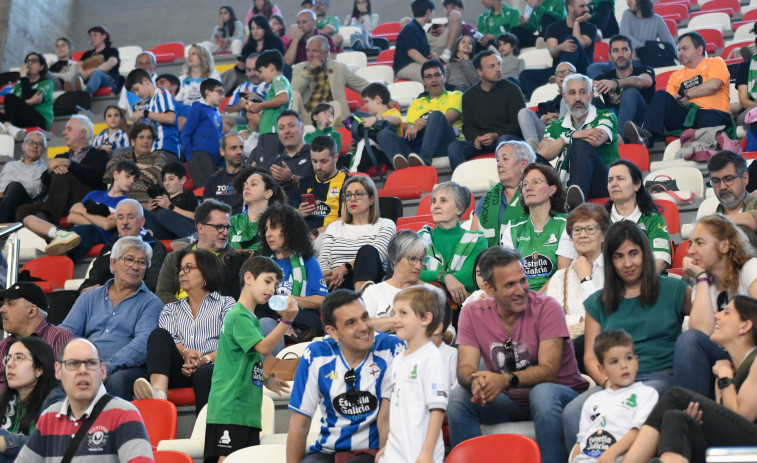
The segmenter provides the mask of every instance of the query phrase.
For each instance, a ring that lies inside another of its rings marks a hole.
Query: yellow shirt
[[[395,128],[395,131],[398,136],[402,137],[403,133],[403,129],[402,118],[400,111],[395,108],[389,108],[388,110],[382,113],[382,116],[391,116],[396,117],[400,120],[400,124]]]
[[[710,79],[717,78],[723,82],[723,86],[715,93],[704,97],[693,98],[688,100],[703,109],[717,110],[730,113],[730,97],[729,92],[730,74],[724,61],[719,57],[712,58],[704,58],[695,69],[684,68],[673,73],[668,81],[667,92],[674,96],[678,94],[679,89],[682,83],[691,79],[697,76],[701,76],[704,82]]]
[[[446,114],[447,110],[452,109],[462,114],[462,92],[458,91],[445,91],[433,100],[428,96],[416,99],[411,104],[407,112],[406,122],[412,124],[420,117],[431,111],[436,110]],[[459,118],[453,125],[460,133],[459,139],[463,139],[462,132],[462,118]]]

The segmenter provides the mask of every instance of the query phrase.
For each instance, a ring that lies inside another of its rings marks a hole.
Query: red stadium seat
[[[656,90],[666,90],[668,82],[671,76],[674,71],[667,71],[657,75],[655,79]]]
[[[685,240],[676,247],[673,258],[672,265],[673,268],[682,268],[683,264],[683,258],[689,255],[688,254],[690,244],[690,240]]]
[[[655,199],[654,202],[662,208],[661,214],[662,214],[666,222],[669,234],[676,234],[680,233],[680,220],[678,207],[674,202],[667,200]]]
[[[81,58],[86,51],[87,50],[82,50],[80,51],[72,52],[71,55],[71,59],[74,61],[81,61]]]
[[[537,443],[532,439],[526,436],[515,434],[493,434],[473,438],[463,442],[454,447],[447,458],[446,463],[492,463],[505,461],[523,463],[540,463],[540,453]]]
[[[702,36],[706,43],[706,50],[708,54],[713,54],[718,49],[723,48],[724,45],[722,33],[719,29],[714,29],[705,28],[695,30]]]
[[[731,9],[732,13],[730,16],[741,12],[741,6],[738,0],[712,0],[700,6],[699,11],[711,11]]]
[[[436,169],[429,166],[419,166],[417,167],[412,167],[392,172],[387,178],[385,182],[384,188],[378,191],[379,196],[394,196],[403,199],[420,199],[424,193],[430,193],[438,180],[438,175]]]
[[[192,387],[186,387],[184,388],[178,388],[168,389],[167,394],[167,400],[173,403],[176,407],[183,406],[188,406],[195,405],[195,396],[194,391]]]
[[[675,18],[676,22],[679,23],[683,19],[689,19],[689,8],[682,4],[658,4],[654,6],[654,12],[661,16],[670,17],[671,19]]]
[[[390,50],[385,50],[379,53],[374,63],[369,63],[369,65],[382,65],[393,66],[394,57],[395,49],[388,49]]]
[[[360,94],[352,89],[345,87],[345,92],[348,104],[350,111],[355,111],[363,107],[364,103]]]
[[[602,62],[610,62],[609,55],[609,50],[610,52],[609,44],[605,42],[597,42],[595,45],[593,62],[597,63]]]
[[[157,463],[193,463],[193,460],[191,456],[185,453],[177,451],[171,450],[157,450],[153,452],[154,462]]]
[[[742,62],[742,58],[740,54],[740,49],[745,46],[749,46],[753,44],[755,40],[745,40],[743,41],[735,42],[725,47],[721,53],[720,56],[723,60],[736,59]],[[757,12],[757,10],[753,11]]]
[[[678,37],[678,30],[676,21],[669,19],[665,18],[664,21],[672,36],[673,37]]]
[[[112,94],[113,90],[111,87],[101,87],[92,94],[93,98],[96,97],[103,97],[108,96]]]
[[[336,130],[341,134],[342,141],[340,153],[338,154],[343,155],[349,153],[350,146],[352,142],[352,135],[351,131],[345,128],[340,128]]]
[[[398,36],[401,30],[401,24],[398,22],[392,22],[380,24],[374,28],[371,36],[375,38],[384,38],[391,43],[396,42]]]
[[[184,59],[185,45],[181,42],[167,42],[159,45],[149,50],[155,55],[157,63],[171,63],[176,59]]]
[[[97,244],[92,247],[84,256],[84,258],[94,258],[98,256],[100,252],[104,245],[102,244]]]
[[[416,214],[418,216],[427,215],[431,216],[431,195],[428,195],[422,198],[417,209]],[[475,208],[475,198],[471,194],[471,201],[468,207],[465,211],[461,220],[468,220],[471,214]]]
[[[172,403],[166,400],[154,399],[138,400],[130,402],[136,407],[143,419],[152,448],[156,450],[160,441],[165,440],[172,440],[176,438],[177,418],[177,413],[176,406]]]
[[[423,215],[419,215],[407,217],[399,217],[396,222],[397,227],[398,226],[413,223],[419,223],[417,222],[428,223],[433,222],[432,214],[425,214]]]
[[[650,166],[649,153],[645,146],[636,144],[624,144],[618,146],[619,150],[620,158],[633,162],[642,172],[649,171]]]
[[[398,224],[396,228],[397,231],[404,230],[411,230],[418,233],[423,226],[428,225],[433,228],[437,227],[433,221],[429,221],[427,222],[419,222],[405,223],[401,225]]]
[[[42,289],[46,293],[51,293],[53,290],[63,288],[66,281],[73,278],[73,261],[69,258],[65,256],[49,256],[34,259],[28,262],[21,267],[20,271],[28,270],[31,276],[43,280],[33,282]]]

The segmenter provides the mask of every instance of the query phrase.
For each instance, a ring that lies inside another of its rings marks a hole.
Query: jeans
[[[431,165],[434,156],[443,157],[448,155],[448,147],[456,138],[454,131],[442,111],[431,111],[425,128],[413,142],[422,142],[419,154],[422,159],[427,165]],[[391,165],[395,155],[400,154],[405,158],[416,149],[405,139],[400,137],[392,130],[382,130],[377,133],[377,140],[386,157]]]
[[[12,182],[8,184],[0,201],[0,223],[13,222],[15,217],[16,209],[23,204],[31,203],[32,201],[22,184],[18,182]]]
[[[448,156],[452,170],[464,162],[478,155],[493,152],[498,144],[504,141],[521,140],[521,138],[513,135],[502,135],[498,137],[496,144],[489,146],[485,146],[480,149],[476,149],[473,142],[458,140],[453,141],[447,148]]]
[[[640,126],[643,122],[647,108],[647,104],[639,91],[634,88],[626,88],[621,92],[619,108],[613,111],[617,114],[619,133],[623,132],[622,128],[626,122],[631,121]],[[627,141],[624,136],[624,141],[629,142]]]
[[[495,399],[484,406],[471,402],[471,393],[466,387],[457,387],[451,392],[448,405],[450,437],[452,447],[464,441],[481,435],[480,424],[493,424],[513,421],[512,413],[529,412],[536,431],[536,440],[541,453],[542,463],[563,463],[569,455],[561,439],[563,407],[578,396],[577,392],[569,387],[553,383],[542,383],[532,387],[529,396],[529,406],[519,405],[504,394],[499,394]]]
[[[145,223],[144,228],[151,231],[153,235],[157,239],[168,239],[183,238],[191,235],[196,232],[196,226],[194,220],[188,218],[172,210],[162,208],[156,212],[144,210]]]
[[[698,330],[691,329],[684,332],[677,338],[674,349],[673,366],[673,386],[685,388],[704,396],[714,399],[714,377],[711,372],[714,364],[718,360],[730,358],[727,352],[712,342],[706,334]]]
[[[592,79],[596,79],[600,75],[607,72],[614,70],[615,68],[612,62],[602,62],[598,63],[594,63],[590,64],[587,68],[586,75]]]
[[[685,129],[684,124],[688,111],[685,107],[680,106],[675,98],[666,91],[659,89],[654,95],[648,106],[648,110],[644,119],[644,128],[656,136],[661,137],[668,131],[681,130]],[[692,128],[712,127],[722,125],[729,125],[732,119],[730,113],[716,110],[710,110],[698,109]]]
[[[110,376],[105,384],[107,392],[112,395],[128,401],[133,400],[133,390],[134,382],[139,378],[147,378],[147,372],[144,365],[142,366],[129,368],[118,370],[111,375]]]
[[[95,92],[100,88],[107,87],[114,89],[116,85],[111,78],[107,73],[99,69],[95,69],[90,75],[89,79],[86,79],[87,92],[91,95]],[[78,73],[77,76],[81,76]]]
[[[518,111],[518,121],[524,140],[534,139],[541,141],[543,138],[546,126],[539,117],[538,115],[528,108],[524,108]]]
[[[77,225],[69,230],[77,234],[82,238],[80,244],[70,251],[68,252],[68,256],[75,262],[79,261],[92,247],[98,244],[105,244],[106,240],[96,226],[92,225]]]
[[[595,148],[591,144],[584,140],[578,139],[573,139],[569,147],[568,155],[569,157],[569,177],[568,186],[576,185],[581,189],[583,194],[586,199],[605,198],[609,196],[607,188],[607,182],[608,168],[604,163],[597,153]],[[536,157],[537,162],[545,164],[549,164],[549,162],[537,152]]]
[[[593,58],[588,57],[585,50],[580,44],[579,40],[574,36],[569,36],[564,40],[573,40],[577,46],[575,52],[562,52],[558,59],[554,60],[552,68],[542,69],[527,69],[522,72],[519,78],[524,96],[528,100],[535,89],[549,82],[550,77],[554,74],[557,65],[562,62],[569,62],[574,64],[578,73],[582,74],[586,74],[587,68]]]

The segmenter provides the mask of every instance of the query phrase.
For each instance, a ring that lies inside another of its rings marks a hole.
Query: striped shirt
[[[236,302],[232,297],[222,296],[217,292],[212,292],[202,300],[196,319],[189,305],[188,296],[177,301],[166,304],[159,317],[158,325],[169,332],[172,336],[175,343],[180,344],[190,349],[200,351],[203,355],[217,350],[219,338],[225,316],[232,309]]]
[[[128,133],[120,129],[109,135],[107,127],[96,137],[93,143],[94,147],[100,147],[101,145],[108,144],[112,145],[114,150],[122,148],[126,148],[130,146],[130,142],[128,137]]]
[[[143,122],[148,122],[154,126],[158,135],[155,141],[153,150],[165,150],[174,153],[179,153],[178,143],[179,143],[177,124],[162,124],[151,119],[147,120],[142,119]],[[152,97],[147,107],[147,111],[158,113],[176,112],[172,97],[167,90],[158,88]]]
[[[100,413],[74,454],[73,461],[84,463],[98,463],[119,462],[132,463],[153,462],[152,448],[141,415],[132,404],[119,398],[113,397]],[[85,419],[89,416],[97,402],[107,392],[102,384],[89,407],[80,419],[76,420],[71,414],[68,399],[50,406],[41,415],[29,440],[16,459],[17,462],[47,463],[60,462],[73,438]]]
[[[361,246],[370,245],[377,249],[383,266],[386,267],[388,255],[388,243],[396,232],[396,225],[390,219],[380,218],[375,224],[362,225],[344,224],[342,220],[338,220],[330,224],[325,231],[322,246],[318,258],[319,263],[322,269],[327,270],[333,269],[354,260]]]
[[[265,100],[269,86],[266,82],[262,82],[258,85],[248,81],[243,83],[238,86],[232,94],[228,104],[230,106],[234,106],[238,104],[240,97],[240,93],[255,93],[259,95]]]

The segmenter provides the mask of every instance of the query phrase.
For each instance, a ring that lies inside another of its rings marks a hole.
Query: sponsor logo
[[[558,241],[555,234],[551,234],[548,240],[543,244],[548,245],[556,244]]]
[[[593,458],[597,458],[612,445],[617,442],[615,438],[604,430],[599,430],[588,437],[583,452],[586,455]]]
[[[224,430],[222,436],[219,438],[218,442],[219,444],[228,445],[231,443],[231,439],[228,430]]]
[[[103,450],[107,443],[108,437],[108,431],[106,427],[100,426],[94,426],[87,435],[87,446],[89,451],[94,451],[99,452]]]
[[[538,253],[539,252],[534,252],[533,254],[529,255],[524,258],[524,269],[528,278],[539,277],[546,277],[552,274],[554,268],[554,264],[548,257]]]

